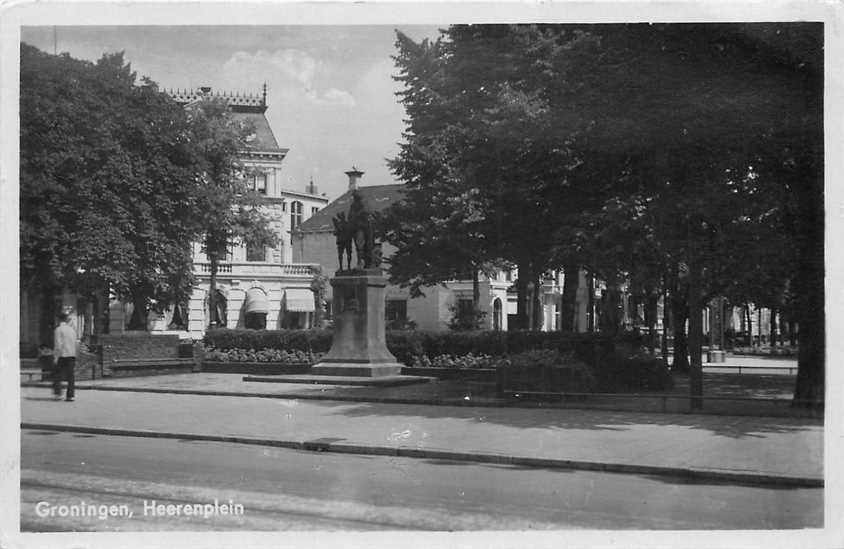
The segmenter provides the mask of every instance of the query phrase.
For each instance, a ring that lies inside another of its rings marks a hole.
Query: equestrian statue
[[[351,270],[351,252],[353,243],[357,260],[356,269],[376,268],[380,266],[380,246],[375,244],[372,214],[366,210],[361,194],[356,190],[352,194],[352,202],[348,214],[342,212],[333,218],[338,256],[339,268],[343,271],[343,258],[346,257],[347,270]]]

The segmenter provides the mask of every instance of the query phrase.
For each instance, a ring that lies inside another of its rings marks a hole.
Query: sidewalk
[[[581,408],[637,412],[689,413],[688,375],[680,373],[674,374],[674,387],[666,392],[616,395],[591,394],[586,398],[580,397],[541,401],[528,398],[497,398],[494,382],[450,380],[433,380],[429,382],[397,387],[372,387],[283,383],[243,382],[244,374],[198,373],[85,380],[77,380],[77,387],[97,390],[229,396],[261,396],[269,398],[290,398],[375,402],[401,404],[427,404],[473,406]],[[793,377],[778,375],[740,375],[704,372],[704,408],[694,413],[783,417],[820,417],[817,411],[790,407],[794,384]],[[24,387],[49,387],[47,382],[22,382]]]
[[[293,399],[278,399],[180,394],[132,393],[80,390],[75,403],[52,400],[48,389],[22,388],[22,428],[62,429],[107,434],[217,440],[337,452],[504,463],[524,466],[600,470],[619,472],[669,475],[728,482],[820,487],[823,481],[823,422],[816,420],[640,413],[566,409],[478,407]]]

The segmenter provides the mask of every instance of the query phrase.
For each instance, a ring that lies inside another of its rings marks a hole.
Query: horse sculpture
[[[352,244],[354,236],[354,229],[350,221],[346,217],[346,213],[342,212],[333,218],[334,229],[334,233],[336,237],[336,241],[338,257],[339,269],[343,271],[343,257],[346,256],[347,260],[347,269],[351,270],[352,252]]]
[[[349,210],[348,217],[342,212],[333,218],[340,270],[343,270],[343,256],[347,256],[347,268],[351,271],[351,254],[352,244],[354,244],[357,262],[355,268],[362,269],[380,266],[380,257],[376,258],[379,251],[374,241],[372,216],[365,208],[361,194],[354,190],[352,196],[353,200]]]

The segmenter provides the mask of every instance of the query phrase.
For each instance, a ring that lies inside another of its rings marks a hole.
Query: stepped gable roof
[[[348,212],[352,202],[352,191],[347,191],[300,225],[299,230],[306,233],[334,232],[333,218],[340,212]],[[403,184],[390,184],[386,185],[362,186],[357,188],[362,198],[366,210],[373,212],[380,212],[404,197],[405,188]]]
[[[224,99],[231,109],[234,120],[250,124],[254,129],[254,134],[247,137],[246,151],[286,153],[287,149],[280,148],[264,113],[267,109],[266,90],[261,94],[248,94],[236,92],[213,92],[208,86],[196,89],[188,90],[166,90],[166,92],[173,100],[182,105],[187,105],[207,97]]]

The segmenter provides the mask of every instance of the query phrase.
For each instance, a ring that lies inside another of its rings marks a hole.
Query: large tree
[[[394,261],[398,271],[410,271],[409,260],[432,273],[478,268],[488,262],[505,262],[518,266],[518,314],[520,328],[540,328],[542,315],[538,301],[543,275],[571,256],[571,249],[560,244],[569,237],[566,212],[581,211],[589,195],[580,191],[587,179],[572,177],[572,171],[581,164],[566,140],[561,140],[549,108],[543,67],[553,49],[563,48],[537,27],[501,26],[453,26],[437,42],[417,44],[399,32],[397,63],[405,90],[400,94],[408,114],[408,126],[399,156],[390,165],[409,188],[394,235],[407,235],[411,230],[428,242],[457,241],[448,254],[437,254],[438,245],[413,249],[400,239],[394,240],[401,250]],[[567,138],[575,134],[569,127],[565,129]]]
[[[183,110],[147,80],[139,82],[120,54],[106,55],[95,63],[77,60],[65,55],[53,56],[22,43],[21,48],[21,218],[20,231],[22,287],[39,291],[45,298],[42,323],[47,329],[52,322],[52,297],[63,288],[96,298],[101,311],[109,293],[135,303],[135,309],[143,313],[150,305],[158,309],[187,298],[192,284],[190,244],[198,236],[197,167]]]

